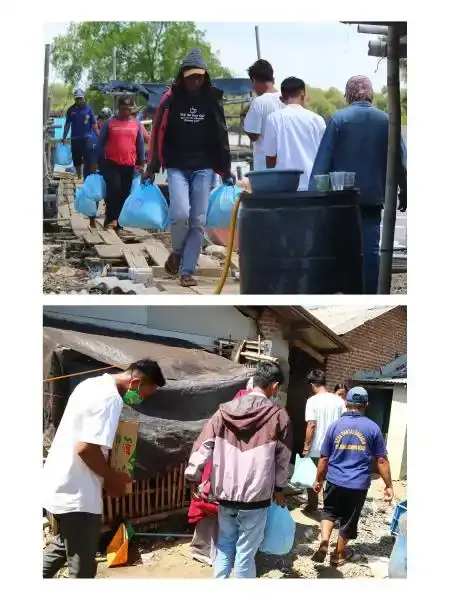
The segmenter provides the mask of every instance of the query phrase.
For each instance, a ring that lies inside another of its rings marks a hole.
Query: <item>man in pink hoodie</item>
[[[268,510],[273,498],[278,504],[284,505],[283,489],[287,485],[292,447],[292,434],[290,420],[286,411],[274,402],[285,379],[279,365],[264,362],[256,370],[253,379],[253,388],[246,393],[221,406],[205,426],[193,449],[185,475],[190,483],[200,482],[205,465],[212,460],[211,481],[211,490],[219,505],[219,531],[215,564],[215,578],[229,578],[234,565],[235,578],[254,578],[256,574],[255,557],[263,539]]]

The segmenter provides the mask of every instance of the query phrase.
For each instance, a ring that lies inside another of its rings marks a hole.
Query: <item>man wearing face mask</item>
[[[132,364],[127,370],[113,375],[108,373],[85,380],[76,387],[69,398],[61,421],[56,433],[44,466],[44,508],[58,520],[60,532],[45,549],[43,560],[43,578],[53,578],[67,560],[70,578],[94,578],[96,574],[95,556],[98,549],[102,519],[102,486],[112,498],[124,495],[126,485],[130,480],[129,476],[111,468],[108,463],[108,452],[112,448],[123,404],[139,404],[154,394],[165,385],[165,379],[159,366],[155,361],[144,359]]]
[[[268,510],[273,498],[279,505],[284,505],[283,490],[287,485],[292,447],[292,435],[290,419],[285,409],[280,407],[275,401],[284,380],[283,373],[277,364],[263,363],[254,372],[252,388],[220,407],[207,424],[194,446],[185,475],[189,483],[199,483],[206,465],[212,459],[211,492],[219,504],[219,528],[215,566],[215,578],[229,578],[234,565],[234,578],[256,578],[255,556],[263,540]]]

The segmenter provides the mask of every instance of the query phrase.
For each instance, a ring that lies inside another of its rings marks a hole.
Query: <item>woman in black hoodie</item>
[[[180,276],[180,284],[185,287],[197,285],[194,275],[201,249],[208,201],[212,186],[214,172],[220,175],[224,182],[231,179],[231,161],[228,134],[222,101],[222,91],[212,86],[200,49],[194,48],[183,62],[176,80],[164,96],[157,111],[152,128],[146,177],[152,181],[160,170],[167,169],[170,203],[170,213],[172,240],[172,251],[165,265],[168,274]]]

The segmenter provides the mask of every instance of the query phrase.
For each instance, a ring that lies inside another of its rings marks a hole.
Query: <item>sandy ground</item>
[[[298,497],[288,500],[291,514],[297,524],[296,540],[292,552],[287,557],[277,557],[257,554],[257,576],[264,578],[381,578],[387,575],[387,561],[393,546],[389,526],[394,506],[386,503],[382,500],[383,481],[377,478],[372,484],[360,522],[358,539],[351,543],[355,551],[354,560],[338,569],[331,567],[328,558],[323,565],[317,565],[309,559],[319,543],[319,521],[305,515],[298,503],[304,499]],[[108,569],[105,562],[99,562],[98,577],[105,578],[211,579],[213,575],[212,568],[191,559],[189,552],[189,541],[178,543],[171,539],[160,542],[133,543],[128,566]],[[406,482],[396,482],[395,487],[396,502],[406,498]],[[338,535],[335,530],[332,539],[332,545]]]

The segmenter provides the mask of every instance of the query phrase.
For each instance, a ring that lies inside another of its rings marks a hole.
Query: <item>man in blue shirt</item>
[[[93,132],[98,136],[98,131],[97,122],[92,108],[86,103],[83,90],[77,88],[74,93],[75,103],[68,110],[66,114],[66,121],[62,141],[64,144],[71,129],[71,146],[73,163],[77,173],[78,178],[82,178],[82,165],[84,178],[88,176],[91,171],[91,167],[94,162],[93,158]]]
[[[315,188],[315,175],[326,174],[334,171],[355,172],[355,185],[360,191],[360,206],[363,236],[364,272],[364,294],[377,294],[380,254],[381,214],[384,203],[386,180],[389,123],[387,114],[372,105],[374,91],[370,80],[364,76],[353,76],[346,84],[345,96],[349,106],[337,111],[329,120],[316,157],[310,179],[310,190]],[[397,182],[399,189],[399,211],[404,212],[407,206],[406,147],[401,139],[401,150],[397,170]]]
[[[356,539],[358,523],[371,481],[372,469],[372,458],[376,459],[378,470],[386,485],[384,493],[386,501],[391,501],[393,497],[391,474],[384,438],[378,425],[363,414],[368,404],[368,393],[363,387],[354,387],[347,393],[346,404],[347,411],[328,428],[321,450],[316,479],[313,488],[317,494],[323,487],[325,476],[327,481],[324,493],[324,506],[321,518],[321,542],[319,548],[311,558],[316,562],[323,563],[328,553],[329,541],[335,522],[339,521],[339,536],[335,552],[330,556],[330,563],[334,566],[341,566],[353,556],[353,550],[346,547],[349,540]]]

